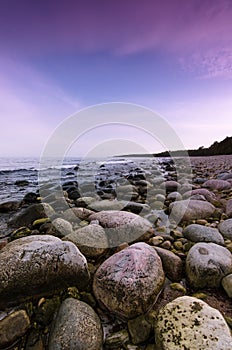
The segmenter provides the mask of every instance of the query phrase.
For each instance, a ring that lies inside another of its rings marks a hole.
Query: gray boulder
[[[218,179],[210,179],[212,180],[207,180],[202,186],[206,188],[208,188],[212,190],[226,190],[231,188],[231,184],[227,181]]]
[[[161,260],[155,250],[145,243],[137,243],[113,255],[109,258],[100,266],[95,274],[93,286],[94,293],[98,301],[111,312],[126,318],[132,318],[146,312],[150,306],[154,303],[162,288],[164,281],[164,275]]]
[[[232,272],[232,255],[229,250],[223,247],[213,243],[196,243],[189,251],[187,256],[186,263],[186,270],[187,276],[191,285],[195,288],[213,287],[219,287],[223,277]]]
[[[71,223],[66,220],[65,220],[61,218],[57,218],[52,221],[52,224],[58,232],[59,233],[59,237],[63,237],[68,235],[72,233],[73,231],[73,229]]]
[[[107,236],[104,230],[100,225],[96,224],[90,224],[86,226],[77,230],[70,234],[66,236],[63,240],[65,240],[73,242],[79,249],[84,256],[91,258],[95,258],[103,254],[107,251],[108,245],[109,247]]]
[[[8,223],[10,226],[19,227],[31,225],[34,221],[38,219],[52,216],[55,213],[53,209],[49,204],[45,203],[41,203],[37,204],[34,204],[29,206],[29,207],[21,209],[21,210],[12,216]]]
[[[170,204],[171,213],[170,216],[178,222],[183,221],[188,221],[186,222],[196,219],[204,219],[209,217],[213,215],[215,208],[212,204],[206,201],[196,200],[182,200]]]
[[[216,228],[213,228],[197,224],[191,224],[186,227],[183,231],[184,236],[188,239],[194,242],[208,242],[215,243],[220,245],[224,245],[224,241],[223,237]]]
[[[232,218],[221,222],[218,227],[219,230],[223,236],[224,237],[229,239],[232,240]]]
[[[100,320],[94,310],[87,304],[76,299],[68,298],[63,302],[53,323],[49,339],[49,343],[48,350],[102,350],[103,336]]]
[[[45,294],[57,289],[61,289],[74,285],[80,288],[84,288],[87,284],[89,280],[89,274],[85,257],[80,252],[76,246],[70,242],[64,242],[55,237],[46,235],[40,236],[35,236],[37,235],[18,239],[6,245],[0,252],[0,307],[17,302],[23,299]]]
[[[154,232],[152,225],[148,220],[136,214],[124,211],[114,211],[103,211],[90,215],[88,219],[90,220],[99,220],[100,225],[104,227],[108,238],[109,244],[112,247],[117,246],[124,242],[133,242],[139,239],[149,238]]]
[[[196,298],[187,296],[182,296],[165,305],[159,312],[155,328],[155,335],[157,347],[157,350],[178,350],[182,349],[197,350],[231,350],[232,346],[232,339],[229,327],[222,315],[218,310],[211,307],[206,303]]]

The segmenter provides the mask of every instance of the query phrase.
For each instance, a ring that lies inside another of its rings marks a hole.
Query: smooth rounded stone
[[[126,201],[112,200],[105,199],[103,200],[91,202],[89,206],[88,204],[88,209],[95,211],[112,210],[121,210],[125,207]]]
[[[101,211],[101,212],[90,215],[89,218],[90,221],[95,220],[99,221],[100,225],[104,227],[108,238],[109,244],[112,247],[117,246],[124,242],[133,242],[139,239],[149,238],[154,232],[152,225],[148,220],[136,214],[124,211]]]
[[[231,299],[232,297],[232,274],[230,274],[226,276],[222,279],[222,285],[227,294]]]
[[[77,222],[81,220],[87,220],[90,215],[94,213],[95,212],[86,208],[80,207],[72,207],[74,208],[67,209],[63,214],[63,218],[68,221],[71,222]]]
[[[231,188],[231,184],[228,182],[224,180],[214,179],[210,179],[212,180],[207,180],[202,186],[202,187],[208,188],[212,190],[226,190]]]
[[[232,173],[226,173],[222,174],[220,174],[221,176],[217,178],[220,178],[222,180],[227,180],[232,179]]]
[[[184,200],[180,201],[174,202],[170,204],[171,213],[170,216],[176,220],[177,222],[184,221],[188,221],[186,222],[196,219],[205,219],[213,215],[215,211],[215,207],[210,203],[205,201],[197,200]]]
[[[223,236],[224,237],[228,239],[232,240],[232,218],[221,222],[218,226],[219,231],[220,231]]]
[[[132,185],[122,185],[124,186],[119,186],[115,189],[118,200],[133,200],[137,199],[138,195],[139,195],[137,190],[136,186]]]
[[[95,258],[103,254],[107,251],[108,245],[109,247],[107,236],[104,230],[100,225],[91,223],[91,224],[79,229],[68,235],[62,240],[72,241],[79,249],[84,256],[91,258]]]
[[[98,269],[94,276],[93,289],[95,295],[98,301],[111,312],[126,318],[132,318],[137,316],[146,312],[151,305],[155,302],[163,286],[165,276],[163,271],[161,259],[153,248],[145,243],[137,243],[113,255],[105,261]]]
[[[187,256],[186,263],[186,271],[188,279],[190,283],[194,288],[215,287],[219,287],[223,277],[232,272],[232,255],[229,250],[223,247],[213,243],[196,243],[189,251]]]
[[[25,310],[18,310],[13,312],[1,320],[0,321],[0,349],[3,349],[11,345],[26,333],[30,326],[30,320]]]
[[[96,201],[96,198],[92,197],[83,196],[85,197],[81,197],[75,200],[75,203],[76,207],[82,207],[84,208],[91,204],[92,202]]]
[[[183,235],[189,240],[195,242],[210,242],[215,243],[220,245],[224,245],[224,241],[223,236],[219,233],[218,229],[205,226],[197,224],[191,224],[186,227],[183,231]]]
[[[45,294],[57,289],[62,289],[68,286],[76,286],[81,289],[85,287],[89,281],[89,274],[86,259],[72,242],[62,242],[59,238],[47,235],[36,235],[18,239],[6,245],[0,252],[0,307],[8,304],[13,304],[26,298],[31,298],[36,295]]]
[[[230,219],[232,216],[232,199],[229,199],[226,205],[226,214]]]
[[[199,194],[193,194],[195,195],[190,195],[192,196],[188,198],[191,200],[199,200],[206,201],[206,199],[203,195]]]
[[[11,226],[18,227],[31,225],[35,220],[46,217],[49,217],[55,214],[54,210],[53,209],[49,204],[45,203],[41,203],[37,204],[34,204],[22,209],[11,217],[7,223]]]
[[[165,182],[165,187],[167,192],[172,192],[177,191],[178,187],[180,187],[180,184],[178,182],[170,180],[169,180]]]
[[[73,298],[67,298],[62,304],[55,319],[52,324],[51,333],[50,333],[48,350],[102,350],[103,336],[101,324],[98,316],[92,308],[88,304]]]
[[[155,337],[157,346],[157,350],[178,350],[182,349],[195,350],[230,350],[232,347],[232,339],[229,327],[222,315],[218,310],[211,307],[203,301],[193,297],[187,296],[181,296],[166,305],[159,311],[155,328]]]
[[[182,195],[178,192],[174,191],[174,192],[169,193],[167,197],[167,199],[173,201],[177,201],[182,200]]]
[[[52,224],[59,233],[61,238],[68,235],[72,233],[73,231],[73,229],[71,223],[61,218],[56,218],[56,219],[52,221]]]
[[[148,322],[145,315],[141,315],[136,318],[129,320],[127,324],[128,328],[131,338],[133,344],[137,344],[144,343],[150,337],[152,330],[153,327],[152,327],[151,323]]]
[[[216,199],[216,195],[212,192],[211,192],[205,188],[198,188],[200,189],[195,189],[187,192],[183,194],[183,199],[186,199],[192,196],[196,195],[200,195],[204,196],[207,201],[213,204],[217,198]]]
[[[183,265],[182,259],[177,256],[177,255],[170,251],[166,249],[164,249],[160,247],[154,247],[154,248],[160,257],[161,258],[164,271],[168,278],[172,281],[180,281],[182,277]]]

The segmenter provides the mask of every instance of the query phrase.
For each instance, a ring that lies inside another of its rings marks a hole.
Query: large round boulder
[[[61,289],[74,285],[80,288],[84,288],[87,284],[89,280],[89,274],[85,257],[80,252],[76,246],[70,242],[64,242],[55,237],[46,235],[40,236],[35,235],[18,239],[6,245],[0,252],[0,307],[8,304],[14,303],[23,299],[48,293],[57,289]]]
[[[187,256],[186,263],[186,271],[188,279],[191,285],[196,288],[212,287],[219,287],[221,282],[222,278],[228,274],[232,273],[232,255],[229,250],[223,247],[213,243],[196,243],[189,251]]]
[[[74,298],[67,298],[61,305],[57,315],[53,322],[49,340],[48,350],[102,350],[103,336],[101,324],[98,316],[95,312],[89,305]]]
[[[148,220],[136,214],[124,211],[110,210],[108,211],[102,211],[98,213],[93,214],[89,216],[89,220],[98,220],[101,226],[103,226],[108,237],[109,243],[111,247],[117,246],[124,242],[134,242],[139,239],[149,238],[154,232],[152,225]]]
[[[212,190],[226,190],[231,188],[231,184],[227,181],[226,180],[214,179],[209,179],[211,180],[207,180],[202,186],[206,188],[208,188]]]
[[[232,348],[232,339],[229,327],[222,315],[218,310],[211,307],[206,303],[196,298],[188,296],[182,296],[165,305],[159,312],[155,328],[155,334],[157,350],[178,350],[182,349],[195,350],[214,350],[212,349],[229,350]]]
[[[98,301],[111,312],[126,318],[132,318],[147,311],[150,306],[154,303],[162,288],[164,281],[164,274],[160,257],[158,255],[154,249],[145,243],[135,243],[129,247],[113,255],[109,258],[100,266],[95,274],[93,286],[94,293]]]

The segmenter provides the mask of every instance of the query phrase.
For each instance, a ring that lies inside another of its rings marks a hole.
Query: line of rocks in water
[[[193,179],[181,162],[177,173],[174,162],[165,161],[162,165],[165,176],[155,164],[149,171],[134,170],[122,173],[115,169],[121,182],[106,189],[108,177],[98,183],[97,193],[81,192],[78,183],[63,183],[64,197],[57,194],[51,184],[46,185],[47,196],[41,199],[38,193],[26,195],[22,202],[9,202],[0,204],[0,211],[8,225],[5,230],[1,229],[0,252],[0,349],[50,350],[63,349],[98,350],[102,349],[133,350],[217,349],[228,350],[232,348],[231,328],[232,324],[232,164],[230,157],[192,159]]]

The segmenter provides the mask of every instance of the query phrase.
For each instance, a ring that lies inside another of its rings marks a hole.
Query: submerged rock
[[[29,206],[29,207],[21,209],[21,210],[12,216],[8,223],[11,226],[18,227],[31,225],[35,220],[46,217],[51,216],[55,213],[53,209],[49,204],[45,203],[44,204],[38,203],[40,204],[34,204]]]
[[[164,281],[164,275],[161,260],[153,248],[144,243],[137,243],[115,254],[106,260],[99,268],[95,274],[93,286],[94,293],[98,301],[110,311],[120,316],[128,318],[132,318],[146,312],[148,309],[155,301],[162,288]]]
[[[13,304],[25,298],[31,298],[36,295],[45,294],[57,289],[61,289],[75,285],[79,288],[83,288],[87,285],[89,278],[87,263],[85,258],[74,244],[70,242],[64,242],[55,237],[46,235],[40,236],[35,235],[18,239],[6,245],[0,252],[0,307],[5,307],[7,303]]]
[[[206,303],[196,298],[187,296],[182,296],[169,303],[159,311],[155,328],[155,333],[157,348],[157,350],[178,350],[182,349],[197,350],[214,350],[212,349],[229,350],[232,348],[232,339],[229,328],[225,320],[219,311],[211,307]]]

